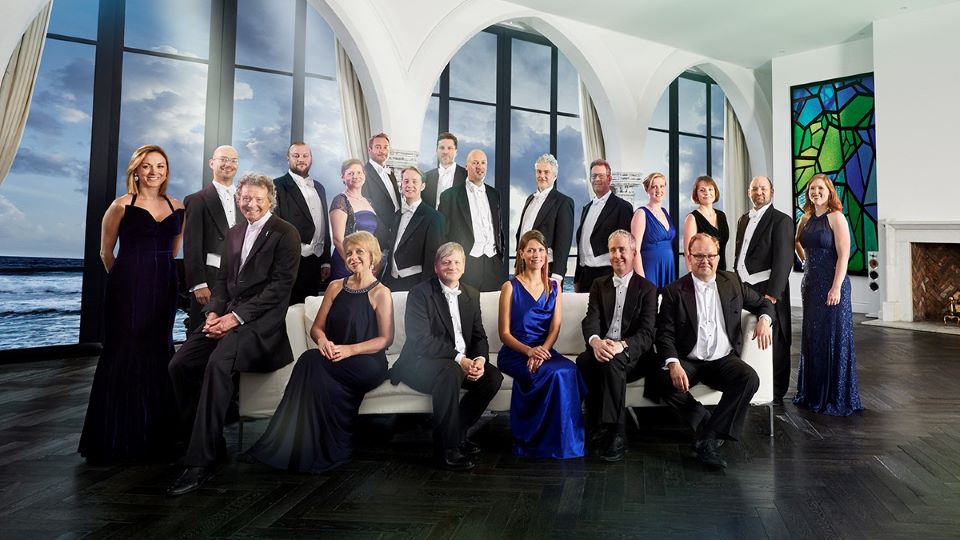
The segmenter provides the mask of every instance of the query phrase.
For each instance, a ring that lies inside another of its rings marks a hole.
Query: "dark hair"
[[[385,133],[381,132],[370,137],[368,141],[368,148],[372,146],[373,141],[378,138],[382,138],[386,139],[389,144],[390,140],[389,138]]]
[[[596,166],[602,166],[606,168],[608,174],[612,174],[612,169],[609,162],[604,159],[601,158],[593,160],[590,164],[589,170]]]
[[[699,204],[697,194],[699,183],[704,183],[714,188],[715,193],[715,198],[713,202],[716,202],[720,200],[720,191],[718,186],[712,177],[705,175],[697,178],[693,186],[691,197],[692,201],[696,204]]]
[[[517,245],[515,269],[515,275],[518,276],[525,271],[525,263],[522,258],[522,252],[531,241],[536,241],[546,248],[547,246],[544,235],[538,230],[532,229],[522,235]],[[546,260],[541,270],[541,278],[543,282],[547,296],[549,296],[550,289],[549,274],[548,268],[549,264]]]
[[[455,148],[459,147],[458,146],[458,140],[456,136],[449,132],[443,132],[438,135],[437,139],[437,143],[443,140],[452,140]]]

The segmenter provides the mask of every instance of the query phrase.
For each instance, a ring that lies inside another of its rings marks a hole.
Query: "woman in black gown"
[[[712,207],[720,198],[719,188],[714,180],[709,176],[699,176],[695,182],[691,196],[693,203],[698,204],[698,208],[692,211],[685,219],[683,226],[683,246],[687,246],[694,235],[698,233],[706,233],[718,239],[720,245],[718,270],[728,270],[725,256],[727,243],[729,239],[729,228],[725,213]]]
[[[387,364],[385,351],[393,341],[393,308],[390,290],[376,279],[375,273],[382,257],[379,245],[373,234],[360,230],[344,238],[343,245],[346,266],[351,275],[328,285],[311,331],[311,336],[318,346],[303,353],[297,361],[280,404],[263,437],[246,453],[247,461],[258,461],[279,469],[317,473],[325,472],[350,461],[353,447],[353,430],[363,396],[387,379]]]
[[[113,202],[106,211],[102,222],[101,255],[107,275],[104,315],[105,320],[103,349],[96,369],[78,451],[91,463],[106,463],[168,457],[175,430],[176,412],[167,366],[173,354],[172,330],[176,308],[177,280],[174,258],[180,247],[184,209],[181,202],[166,195],[169,171],[166,153],[159,146],[147,145],[136,149],[128,164],[126,177],[127,193]],[[119,249],[116,257],[113,250],[119,240]]]

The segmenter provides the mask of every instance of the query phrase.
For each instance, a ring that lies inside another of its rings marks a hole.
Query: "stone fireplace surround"
[[[912,243],[921,243],[960,244],[960,222],[881,220],[880,252],[881,260],[881,283],[885,292],[881,310],[881,320],[889,322],[914,322],[913,303]]]

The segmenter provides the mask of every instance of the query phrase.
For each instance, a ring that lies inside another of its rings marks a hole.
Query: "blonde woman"
[[[650,201],[635,212],[631,222],[631,234],[641,244],[635,259],[634,271],[651,281],[657,288],[662,288],[676,279],[676,256],[671,244],[676,236],[676,230],[666,209],[661,206],[666,196],[666,178],[661,172],[653,172],[644,179],[643,184]]]

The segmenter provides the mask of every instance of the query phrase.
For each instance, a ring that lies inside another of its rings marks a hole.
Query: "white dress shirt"
[[[687,354],[687,358],[694,360],[711,361],[725,357],[733,351],[733,347],[726,333],[721,300],[716,283],[716,279],[706,282],[699,279],[695,276],[691,275],[695,289],[698,325],[697,332],[697,341],[695,347]],[[674,362],[678,362],[678,358],[667,358],[664,369]]]
[[[603,197],[593,199],[584,221],[579,242],[579,247],[578,252],[581,265],[591,267],[601,267],[610,265],[609,257],[609,253],[594,254],[590,239],[602,211],[612,192],[608,191]]]
[[[449,288],[441,281],[440,286],[448,305],[451,317],[452,326],[454,331],[455,345],[455,350],[459,353],[454,359],[458,364],[461,359],[465,358],[465,341],[463,336],[461,319],[459,309],[458,297],[461,293],[459,286],[455,289]]]
[[[401,208],[401,216],[397,231],[395,243],[393,251],[391,255],[392,261],[391,276],[395,278],[405,278],[422,272],[422,265],[416,265],[401,269],[398,268],[395,256],[404,233],[422,200],[419,199],[409,205],[404,201]]]
[[[764,270],[751,274],[747,269],[745,263],[746,255],[751,241],[759,222],[772,203],[768,203],[759,209],[752,208],[748,214],[749,220],[746,227],[742,241],[740,255],[737,264],[736,270],[742,281],[751,284],[759,283],[770,279],[771,273],[771,269]]]
[[[456,163],[452,163],[449,167],[438,166],[438,183],[436,195],[436,207],[439,208],[440,195],[449,188],[452,187],[457,166]]]
[[[483,256],[492,257],[496,256],[496,244],[493,224],[489,201],[486,194],[486,185],[482,183],[478,186],[470,181],[466,181],[466,189],[470,210],[472,227],[475,241],[469,252],[470,256],[476,258]]]
[[[615,341],[620,341],[622,338],[622,320],[627,288],[634,274],[632,270],[622,276],[613,275],[613,283],[615,287],[615,304],[611,322],[605,337]],[[592,343],[594,337],[600,337],[597,335],[593,335],[588,339],[588,343]]]
[[[309,243],[301,243],[301,256],[305,257],[313,255],[320,256],[323,252],[327,235],[325,220],[323,218],[323,204],[315,187],[312,179],[303,177],[297,174],[292,171],[288,171],[304,197],[306,202],[313,222],[315,226],[315,231],[313,237]]]
[[[241,250],[241,259],[240,270],[242,271],[249,254],[265,224],[273,214],[268,210],[266,214],[256,221],[248,224]],[[236,312],[232,312],[236,319],[242,325],[246,323]]]
[[[387,191],[394,206],[394,211],[399,210],[401,206],[396,193],[397,187],[390,176],[390,169],[382,166],[370,159],[369,162],[377,172],[381,180]]]

